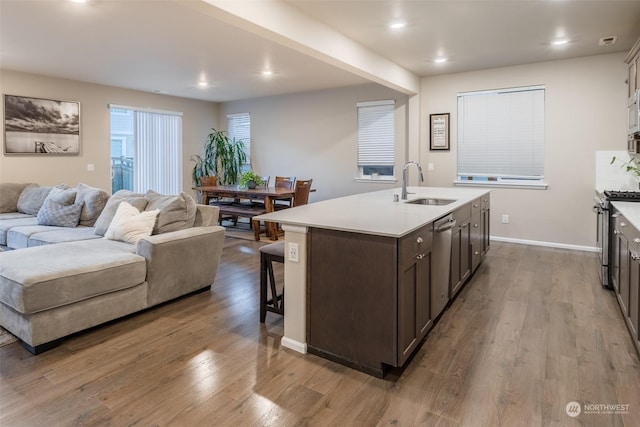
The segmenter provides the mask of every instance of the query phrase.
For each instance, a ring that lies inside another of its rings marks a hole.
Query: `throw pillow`
[[[109,194],[104,190],[99,188],[95,188],[82,183],[80,183],[76,188],[77,191],[76,202],[84,202],[79,224],[83,226],[93,226],[104,208],[109,198]]]
[[[16,207],[18,212],[31,215],[37,215],[37,214],[49,193],[52,189],[52,187],[42,187],[35,185],[27,187],[23,190],[18,199]]]
[[[83,202],[66,205],[58,202],[52,198],[47,198],[40,209],[37,215],[37,220],[39,225],[43,225],[65,227],[76,227],[78,224],[83,206]]]
[[[134,193],[127,190],[119,190],[108,199],[104,208],[95,222],[94,227],[94,234],[104,236],[110,225],[114,217],[120,202],[125,201],[135,207],[140,211],[144,210],[148,202],[144,195],[139,193]]]
[[[154,227],[159,211],[155,210],[141,212],[133,206],[125,201],[122,201],[119,205],[111,223],[105,235],[106,239],[117,240],[135,244],[142,238],[150,236]]]
[[[18,212],[17,203],[19,197],[25,188],[33,186],[36,187],[38,186],[34,184],[20,183],[0,183],[0,213],[14,212]]]
[[[75,189],[68,188],[67,186],[56,186],[51,189],[46,198],[45,201],[49,199],[54,200],[54,201],[63,205],[69,205],[75,203],[77,193]]]
[[[160,211],[156,225],[152,234],[159,234],[193,227],[195,221],[197,208],[195,201],[192,197],[183,192],[176,196],[164,196],[149,189],[145,196],[149,202],[146,208],[148,210],[159,209]]]

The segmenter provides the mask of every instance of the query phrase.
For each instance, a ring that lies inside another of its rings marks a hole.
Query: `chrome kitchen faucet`
[[[406,200],[408,195],[407,188],[407,170],[410,165],[414,164],[418,168],[419,174],[419,182],[424,182],[423,172],[420,164],[414,161],[409,161],[404,165],[403,170],[402,190],[401,197],[402,200]]]

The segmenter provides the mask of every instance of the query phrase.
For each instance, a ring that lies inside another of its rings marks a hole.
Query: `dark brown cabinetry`
[[[389,368],[403,366],[432,327],[439,314],[472,274],[472,241],[479,254],[474,269],[488,250],[488,193],[485,211],[481,199],[477,199],[477,208],[469,203],[453,211],[450,218],[445,215],[435,222],[438,226],[438,232],[434,232],[434,224],[430,223],[400,238],[316,228],[308,229],[307,343],[308,351],[381,378]],[[444,251],[440,252],[443,235],[449,238],[450,232],[452,236]],[[441,254],[448,256],[449,243],[451,243],[451,260],[450,265]],[[475,227],[472,235],[472,208]],[[447,222],[450,226],[440,226],[441,221]],[[453,228],[449,228],[455,218],[457,222]],[[439,280],[443,272],[444,267],[444,280]],[[447,269],[451,273],[447,281]]]
[[[471,274],[471,246],[470,248],[471,236],[470,226],[471,218],[471,203],[456,209],[453,213],[453,218],[456,222],[456,226],[452,230],[451,262],[450,277],[450,298],[454,297],[461,287]]]
[[[433,230],[432,225],[420,229],[399,240],[399,263],[398,292],[398,362],[397,366],[401,366],[416,348],[431,326],[430,296],[431,292],[431,246]]]
[[[381,377],[388,366],[401,367],[431,327],[430,304],[430,279],[432,228],[430,224],[400,239],[387,237],[312,228],[309,234],[310,257],[308,299],[309,303],[307,339],[309,351],[377,376]]]
[[[612,252],[613,269],[612,274],[612,280],[617,299],[624,318],[638,351],[640,352],[639,318],[640,294],[640,232],[633,226],[628,221],[621,213],[614,209],[614,232]]]

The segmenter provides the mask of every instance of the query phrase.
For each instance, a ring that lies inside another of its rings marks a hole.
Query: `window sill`
[[[470,187],[481,187],[504,188],[530,189],[533,190],[546,190],[548,187],[548,183],[539,181],[535,182],[528,183],[518,182],[505,182],[475,181],[477,182],[469,181],[459,181],[457,180],[453,182],[453,186]]]
[[[369,178],[357,177],[353,179],[356,182],[366,183],[387,184],[395,184],[398,180],[394,178],[379,178],[375,179]]]

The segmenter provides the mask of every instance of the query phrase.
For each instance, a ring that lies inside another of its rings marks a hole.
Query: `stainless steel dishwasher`
[[[445,307],[449,299],[449,284],[450,268],[452,233],[452,228],[457,224],[451,213],[435,221],[433,231],[431,279],[431,317],[434,321]]]

